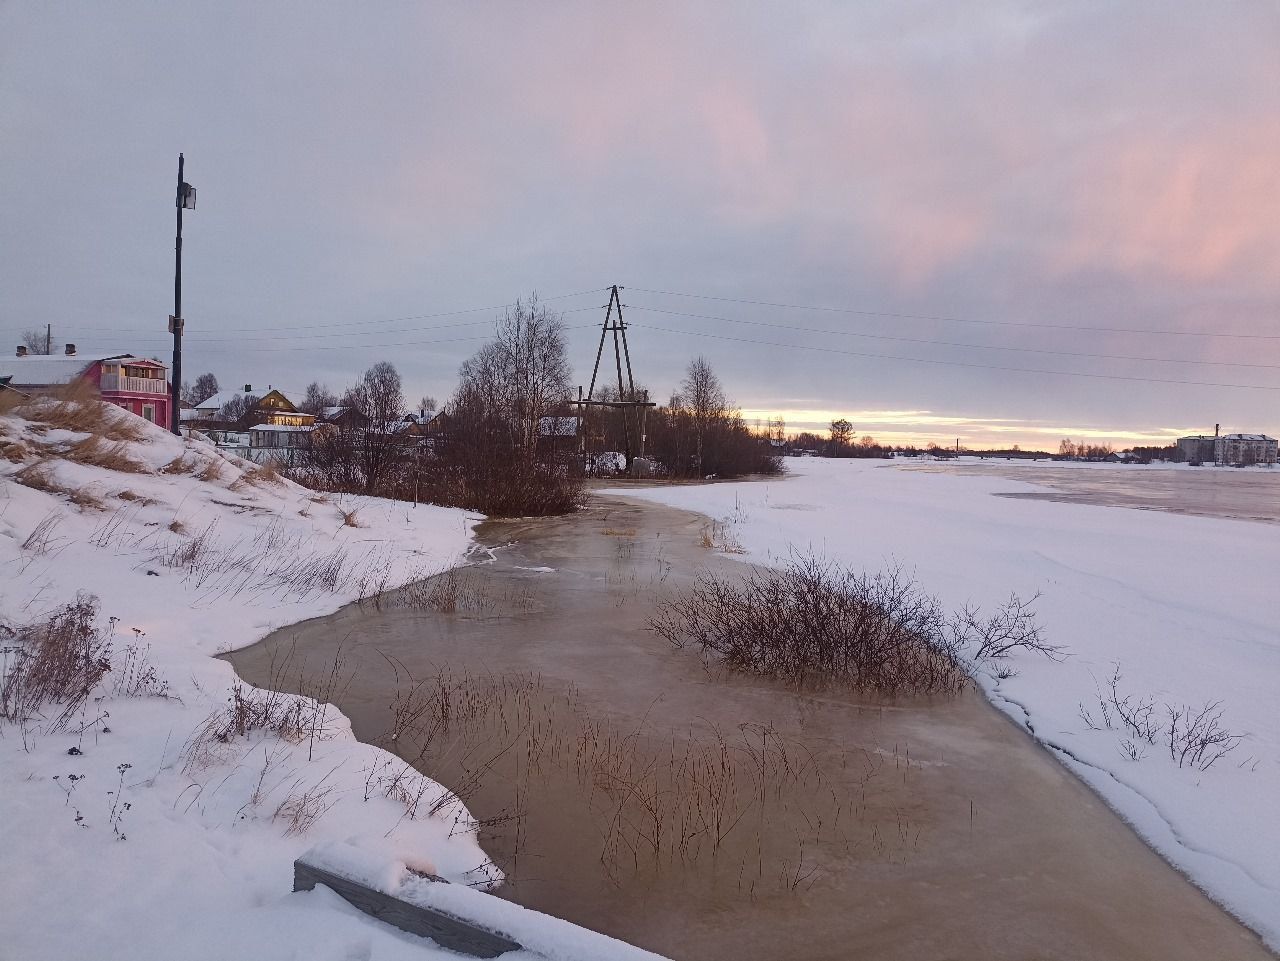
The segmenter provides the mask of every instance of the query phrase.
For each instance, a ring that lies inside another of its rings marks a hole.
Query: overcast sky
[[[705,354],[746,413],[781,411],[793,430],[842,415],[878,438],[1056,445],[1062,435],[1124,443],[1214,427],[1280,434],[1280,5],[1273,3],[952,3],[658,4],[0,3],[0,329],[9,339],[52,322],[55,338],[94,351],[167,354],[166,319],[172,308],[174,185],[180,149],[200,203],[185,219],[186,374],[212,370],[224,386],[273,384],[298,393],[315,378],[338,390],[383,358],[400,368],[410,397],[450,394],[458,365],[483,342],[499,306],[535,290],[564,313],[577,379],[588,381],[607,284],[623,284],[636,377],[665,398],[694,354]]]

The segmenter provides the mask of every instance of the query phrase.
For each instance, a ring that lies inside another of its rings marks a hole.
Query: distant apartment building
[[[1179,438],[1176,445],[1186,461],[1193,463],[1210,463],[1228,465],[1273,465],[1277,463],[1277,440],[1264,434],[1232,433],[1231,434],[1197,435]]]
[[[1277,440],[1264,434],[1254,434],[1237,433],[1221,435],[1215,439],[1214,452],[1214,463],[1230,465],[1273,465],[1277,463]]]
[[[1186,462],[1194,463],[1215,462],[1215,443],[1217,439],[1214,435],[1193,435],[1177,439],[1177,447]]]

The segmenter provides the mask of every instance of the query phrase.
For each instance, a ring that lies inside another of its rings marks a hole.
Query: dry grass
[[[192,471],[198,480],[211,483],[220,481],[223,477],[223,461],[215,456],[206,459]]]
[[[43,711],[50,706],[58,710],[46,727],[46,734],[62,730],[88,698],[97,684],[110,669],[110,633],[97,627],[98,601],[96,597],[81,593],[75,601],[54,613],[44,622],[23,627],[13,633],[13,643],[0,650],[3,656],[3,675],[0,679],[0,717],[23,725],[44,717]]]
[[[620,537],[634,537],[637,532],[635,528],[616,528],[606,527],[601,532],[603,536]]]
[[[246,469],[242,475],[242,479],[251,484],[282,485],[284,481],[278,471],[274,462],[269,461]]]
[[[179,520],[175,518],[168,526],[168,530],[173,533],[180,535],[184,535],[187,530],[186,526]]]
[[[126,441],[106,442],[97,435],[90,436],[72,445],[62,453],[63,458],[69,461],[124,473],[151,473],[150,468],[128,454]]]
[[[77,506],[86,509],[103,510],[105,506],[102,500],[88,487],[70,488],[58,482],[54,476],[53,469],[56,458],[44,458],[22,468],[12,476],[15,481],[29,488],[47,493],[64,496]]]
[[[195,466],[193,461],[185,451],[173,459],[161,469],[161,473],[166,474],[188,474],[194,472]]]
[[[345,527],[357,528],[361,526],[358,521],[358,507],[348,510],[338,506],[338,511],[342,518],[343,524]]]
[[[19,407],[23,404],[26,399],[22,394],[10,388],[0,387],[0,416],[11,414]]]
[[[23,463],[33,455],[31,448],[20,439],[11,440],[0,436],[0,456],[13,463]]]
[[[702,526],[699,533],[699,545],[705,549],[718,551],[727,554],[745,554],[746,552],[728,525],[723,522],[714,520]]]
[[[16,405],[11,411],[33,423],[49,428],[96,435],[104,440],[119,442],[139,442],[145,438],[145,421],[128,412],[102,401],[96,388],[86,381],[79,380],[53,393],[33,397]]]
[[[818,880],[814,850],[824,851],[824,861],[855,856],[894,861],[910,855],[919,837],[907,810],[874,799],[885,758],[860,751],[823,762],[803,743],[781,736],[771,725],[743,724],[730,734],[703,722],[695,729],[652,733],[624,729],[584,711],[573,688],[558,693],[534,675],[458,675],[443,671],[416,682],[393,662],[401,682],[392,706],[392,724],[382,742],[410,764],[400,770],[375,766],[368,773],[366,796],[380,794],[406,804],[407,816],[433,815],[450,808],[461,817],[460,800],[482,817],[457,823],[480,833],[488,851],[509,861],[515,883],[527,819],[573,820],[580,835],[599,839],[597,864],[609,880],[620,885],[630,876],[654,877],[667,870],[708,871],[737,880],[744,894],[760,885],[793,892]],[[451,789],[446,794],[426,799],[410,768],[428,771]],[[565,870],[591,869],[577,863]]]

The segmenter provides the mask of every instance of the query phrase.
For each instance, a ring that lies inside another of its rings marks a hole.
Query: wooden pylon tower
[[[623,312],[618,285],[612,285],[590,384],[584,397],[579,386],[579,398],[575,403],[580,413],[580,437],[584,446],[583,453],[585,458],[585,435],[581,433],[588,412],[592,407],[615,408],[621,411],[623,419],[624,453],[627,472],[631,471],[635,457],[644,455],[645,417],[647,409],[657,405],[647,399],[647,391],[642,399],[636,395]],[[594,399],[594,390],[600,378],[600,367],[606,341],[612,333],[618,389],[617,399],[612,401]],[[623,375],[624,363],[626,374],[625,383]]]

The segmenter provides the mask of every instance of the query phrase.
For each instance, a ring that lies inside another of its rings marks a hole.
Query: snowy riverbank
[[[0,722],[0,943],[3,956],[28,960],[75,958],[413,958],[454,956],[363,917],[326,889],[291,895],[292,859],[318,842],[354,839],[420,869],[474,886],[502,876],[479,848],[465,808],[382,750],[357,742],[337,711],[302,705],[303,728],[281,736],[261,728],[195,743],[206,720],[228,719],[234,673],[213,654],[251,644],[278,626],[334,611],[345,603],[452,566],[469,547],[475,517],[460,511],[357,497],[322,497],[204,445],[179,439],[128,414],[106,407],[98,440],[66,424],[83,418],[67,411],[0,417],[0,621],[8,638],[24,625],[44,623],[83,592],[99,598],[99,625],[110,635],[112,668],[60,731],[53,730],[56,707],[26,721]],[[331,665],[311,665],[321,684]]]
[[[1027,728],[1103,796],[1158,851],[1275,946],[1280,945],[1280,828],[1272,812],[1280,787],[1280,719],[1274,704],[1280,685],[1280,622],[1270,600],[1275,572],[1280,569],[1280,540],[1273,525],[1135,510],[994,497],[994,493],[1038,490],[1030,485],[1002,478],[909,470],[881,461],[789,460],[794,475],[780,481],[627,489],[626,494],[704,513],[718,522],[715,542],[743,549],[742,559],[767,563],[809,549],[859,569],[877,570],[899,561],[950,608],[973,602],[989,610],[1013,592],[1025,597],[1041,592],[1036,607],[1048,641],[1064,646],[1067,658],[1056,662],[1028,653],[1012,660],[1013,676],[981,678],[993,702]],[[1167,724],[1166,704],[1196,709],[1220,699],[1224,728],[1247,736],[1207,770],[1171,759],[1168,743],[1158,731],[1152,744],[1132,735],[1113,714],[1108,729],[1098,703],[1118,667],[1118,691],[1132,707],[1149,698],[1155,725]]]

